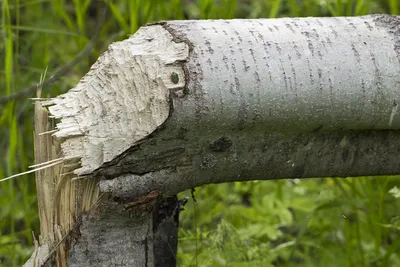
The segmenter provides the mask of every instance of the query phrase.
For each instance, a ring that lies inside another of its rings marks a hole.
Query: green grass
[[[196,190],[196,204],[190,203],[183,214],[181,224],[181,236],[178,257],[182,266],[195,266],[194,261],[198,262],[197,266],[352,266],[400,266],[399,217],[397,212],[400,204],[394,195],[388,193],[390,188],[399,183],[399,178],[391,177],[382,177],[376,178],[360,177],[353,179],[312,179],[297,181],[288,180],[239,183],[205,186]],[[190,192],[182,194],[190,196]]]
[[[182,214],[178,257],[180,266],[400,266],[400,230],[399,203],[395,188],[400,182],[394,177],[365,178],[353,179],[318,179],[298,181],[275,181],[223,184],[202,187],[196,190],[197,205],[190,202]],[[12,94],[37,83],[45,69],[51,74],[71,60],[89,42],[97,23],[97,15],[102,9],[103,1],[79,0],[1,0],[0,51],[0,97]],[[130,1],[109,1],[110,11],[94,50],[65,76],[44,90],[44,95],[55,96],[74,86],[111,42],[123,39],[137,30],[139,26],[152,21],[175,19],[236,18],[363,15],[373,13],[400,14],[400,3],[395,0],[180,0],[132,0]],[[32,230],[38,237],[39,231],[34,175],[27,175],[0,184],[0,266],[20,266],[32,252]],[[0,107],[0,178],[26,170],[33,161],[33,105],[29,99],[20,99]]]

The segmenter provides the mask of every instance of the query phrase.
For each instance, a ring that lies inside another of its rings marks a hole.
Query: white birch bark
[[[324,18],[253,20],[177,21],[143,27],[132,38],[112,45],[76,87],[67,93],[51,101],[50,111],[57,118],[61,118],[55,137],[64,138],[63,149],[66,159],[77,158],[82,160],[82,167],[75,170],[78,175],[91,173],[123,152],[148,136],[170,116],[186,129],[193,128],[196,132],[203,127],[208,132],[228,133],[237,130],[249,129],[253,132],[274,133],[299,133],[317,130],[333,131],[339,130],[397,129],[400,125],[400,117],[397,112],[399,78],[399,38],[396,33],[398,17],[384,16],[367,16],[351,18]],[[177,84],[171,81],[176,73]]]
[[[400,169],[397,159],[400,153],[400,116],[398,111],[400,84],[400,17],[381,15],[374,16],[331,18],[297,18],[248,20],[174,21],[145,26],[129,39],[112,45],[99,59],[78,85],[65,94],[43,103],[60,122],[55,137],[63,139],[62,148],[65,160],[81,160],[81,166],[74,170],[75,175],[101,178],[100,191],[106,193],[124,203],[153,191],[163,195],[175,194],[183,190],[210,183],[259,179],[398,174]],[[78,240],[70,261],[77,261],[74,256],[87,249]],[[106,266],[117,266],[108,260]]]

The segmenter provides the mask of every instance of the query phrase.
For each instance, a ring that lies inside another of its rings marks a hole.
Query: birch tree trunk
[[[400,174],[400,136],[400,116],[398,111],[400,84],[400,17],[380,15],[362,17],[187,21],[162,22],[143,27],[129,39],[111,45],[76,87],[59,97],[41,102],[59,122],[53,137],[62,141],[63,160],[79,160],[81,165],[72,171],[80,179],[99,179],[100,192],[109,196],[98,207],[81,216],[80,234],[71,245],[69,256],[69,266],[155,266],[153,240],[152,206],[163,198],[203,184],[263,179]],[[176,216],[180,203],[175,203],[169,207],[172,212],[166,218]]]

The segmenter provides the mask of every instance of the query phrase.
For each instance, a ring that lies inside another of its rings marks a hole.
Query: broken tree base
[[[127,204],[119,204],[110,200],[103,203],[88,213],[83,215],[75,241],[71,245],[71,249],[68,261],[68,266],[72,267],[89,266],[96,266],[100,267],[105,266],[121,266],[172,267],[176,266],[176,256],[178,240],[178,228],[179,210],[180,204],[176,197],[170,197],[158,201],[153,207],[153,202],[149,205],[144,204],[131,207]]]

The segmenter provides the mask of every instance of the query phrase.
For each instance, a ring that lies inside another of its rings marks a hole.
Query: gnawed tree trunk
[[[100,191],[105,198],[99,205],[80,216],[79,233],[68,247],[72,250],[66,252],[70,266],[156,266],[154,238],[154,221],[151,215],[154,204],[164,197],[204,184],[261,179],[399,174],[400,138],[400,116],[398,111],[400,84],[400,17],[376,15],[350,18],[320,18],[253,20],[177,21],[159,23],[143,27],[129,39],[111,45],[77,86],[65,94],[51,100],[41,102],[59,122],[53,137],[61,142],[63,161],[79,161],[81,165],[73,170],[78,179],[90,181],[98,178]],[[161,224],[172,220],[178,213],[180,205],[176,202],[166,206],[171,213],[160,220]],[[82,196],[90,192],[83,190]]]

